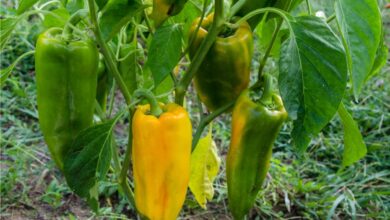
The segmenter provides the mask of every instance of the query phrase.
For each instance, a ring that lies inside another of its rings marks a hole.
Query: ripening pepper
[[[153,10],[151,16],[151,17],[154,21],[156,26],[160,26],[163,22],[171,16],[177,15],[177,14],[181,12],[185,5],[185,3],[189,0],[153,0]]]
[[[175,220],[179,213],[184,202],[189,181],[190,169],[190,161],[192,134],[192,129],[190,120],[188,114],[184,108],[175,104],[168,104],[160,107],[162,107],[163,113],[158,117],[148,114],[150,110],[149,105],[144,105],[138,106],[133,118],[132,128],[133,132],[133,145],[132,150],[133,170],[135,189],[135,197],[136,207],[140,215],[144,218],[152,220]]]
[[[207,106],[209,110],[213,111],[235,100],[244,89],[247,88],[249,82],[251,61],[253,53],[253,38],[251,30],[248,23],[244,22],[232,33],[228,33],[227,36],[218,36],[206,55],[198,70],[195,74],[194,79],[195,87],[202,102]],[[202,22],[201,26],[198,31],[195,37],[195,31],[200,18],[195,20],[189,32],[189,39],[194,39],[189,48],[189,54],[191,59],[194,57],[197,50],[208,32],[207,29],[211,26],[213,19],[213,14],[209,14]]]
[[[254,103],[249,97],[248,91],[244,91],[237,100],[232,115],[232,128],[231,141],[227,157],[226,168],[229,208],[233,215],[235,220],[239,220],[243,219],[253,205],[257,194],[260,189],[265,178],[270,165],[270,160],[272,153],[272,147],[281,127],[287,116],[280,97],[276,95],[271,96],[275,101],[276,108],[272,110],[262,104]]]
[[[35,63],[37,90],[37,96],[39,120],[40,127],[53,159],[61,171],[63,168],[63,161],[69,146],[80,131],[90,126],[92,123],[95,105],[96,90],[97,84],[97,71],[99,59],[98,51],[93,42],[88,39],[64,39],[62,28],[51,28],[39,36],[36,46]]]

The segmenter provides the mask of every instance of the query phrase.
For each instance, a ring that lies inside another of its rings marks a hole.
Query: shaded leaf
[[[155,87],[156,87],[167,77],[177,64],[180,60],[182,47],[182,26],[175,24],[171,25],[163,26],[157,29],[154,35],[149,49],[148,58],[146,66],[149,67],[152,73]]]
[[[12,32],[16,26],[20,19],[20,17],[7,17],[9,18],[4,18],[0,19],[0,49],[2,50],[6,44]]]
[[[19,4],[19,6],[17,10],[17,14],[19,15],[23,13],[27,10],[31,8],[34,4],[38,2],[38,0],[21,0]]]
[[[93,126],[81,132],[76,138],[66,155],[64,163],[64,175],[69,186],[78,196],[85,198],[92,208],[96,213],[98,206],[98,194],[97,187],[98,181],[104,178],[109,168],[111,156],[112,130],[116,122],[115,119],[105,123]]]
[[[360,132],[357,124],[352,117],[348,112],[343,104],[341,104],[338,110],[338,113],[341,119],[344,129],[344,149],[342,165],[344,167],[351,165],[364,157],[367,153],[367,149],[362,136]]]
[[[127,24],[136,13],[146,8],[136,0],[110,0],[107,4],[103,9],[99,24],[104,38],[107,42],[108,41],[119,32],[122,27]]]
[[[368,77],[369,78],[375,75],[380,72],[380,71],[385,65],[386,64],[389,51],[384,39],[385,37],[383,32],[383,36],[382,36],[380,45],[376,53],[374,64],[372,68],[371,72]]]
[[[51,11],[53,13],[47,13],[43,21],[43,25],[48,28],[53,27],[64,27],[70,16],[69,12],[65,8],[61,7],[62,8],[58,8]]]
[[[342,33],[345,45],[347,49],[347,54],[349,67],[352,77],[353,90],[356,98],[358,96],[365,82],[373,67],[377,50],[380,42],[382,21],[381,23],[381,16],[378,5],[376,0],[337,0],[335,4],[336,17]]]
[[[206,209],[206,202],[212,200],[214,193],[213,182],[216,177],[218,173],[221,160],[218,154],[218,150],[212,138],[211,129],[211,125],[208,134],[204,137],[200,139],[196,147],[191,156],[191,170],[190,181],[189,186],[191,191],[194,195],[196,200],[202,208]]]
[[[27,56],[35,53],[35,51],[29,51],[19,56],[11,65],[6,68],[0,70],[0,87],[2,87],[3,86],[5,81],[9,76],[14,68],[15,68],[16,64],[20,62],[21,60]]]
[[[289,17],[289,22],[291,29],[290,38],[282,44],[279,65],[279,88],[286,108],[290,116],[294,121],[294,128],[292,132],[292,136],[296,145],[300,151],[305,150],[312,137],[318,134],[321,130],[332,118],[336,112],[343,97],[346,86],[347,78],[347,63],[343,46],[331,29],[322,19],[312,16],[304,16],[295,18]]]

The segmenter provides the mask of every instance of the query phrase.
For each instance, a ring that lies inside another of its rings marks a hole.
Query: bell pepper
[[[90,126],[92,122],[94,112],[97,82],[97,71],[99,59],[98,51],[93,42],[88,39],[72,39],[64,38],[63,31],[61,28],[51,28],[39,36],[36,46],[35,63],[37,90],[37,96],[39,120],[40,128],[50,151],[51,155],[58,167],[62,170],[64,157],[69,146],[80,131]]]
[[[175,104],[169,104],[165,105],[161,105],[163,112],[158,118],[149,114],[150,110],[149,105],[139,105],[133,117],[132,127],[133,133],[132,162],[133,160],[133,172],[135,188],[135,199],[136,207],[140,215],[144,218],[152,220],[175,220],[179,213],[184,202],[189,181],[192,132],[191,122],[188,114],[184,108]]]
[[[188,0],[153,0],[153,10],[151,16],[151,18],[155,21],[155,25],[158,27],[159,26],[167,19],[171,16],[177,15],[184,8],[185,4]]]
[[[254,103],[249,97],[249,91],[244,91],[237,100],[232,113],[232,130],[230,146],[228,152],[226,166],[229,208],[236,220],[241,220],[253,205],[257,194],[260,189],[265,178],[270,165],[270,160],[272,153],[272,147],[281,127],[287,116],[280,97],[276,95],[272,95],[275,105],[275,109],[269,109],[266,105]]]
[[[253,51],[253,38],[251,30],[247,22],[243,22],[236,30],[232,30],[232,33],[228,33],[223,36],[218,36],[206,55],[194,77],[194,84],[201,101],[207,106],[209,110],[213,111],[223,106],[236,99],[243,90],[248,86],[250,74],[250,68]],[[211,24],[213,20],[213,14],[209,14],[202,22],[201,26],[198,30],[197,35],[194,34],[200,18],[195,20],[189,32],[189,39],[194,39],[192,43],[189,47],[189,54],[191,59],[194,57],[197,50],[208,33],[207,29]]]

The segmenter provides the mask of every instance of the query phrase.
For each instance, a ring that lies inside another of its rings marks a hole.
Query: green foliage
[[[290,38],[284,42],[281,48],[281,55],[279,63],[279,88],[285,107],[294,123],[294,127],[292,134],[295,143],[299,151],[304,151],[312,138],[318,134],[322,129],[333,117],[343,97],[347,81],[347,64],[345,56],[345,52],[338,38],[326,23],[322,19],[312,16],[306,16],[302,17],[289,18]]]

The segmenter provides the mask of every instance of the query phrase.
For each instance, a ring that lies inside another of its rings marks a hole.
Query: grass
[[[368,155],[357,163],[343,170],[340,170],[343,150],[342,137],[342,127],[337,116],[312,143],[307,152],[299,156],[293,147],[289,133],[292,124],[286,123],[275,145],[271,168],[263,189],[258,195],[255,208],[251,211],[249,219],[390,219],[390,94],[389,77],[390,67],[389,62],[379,75],[373,77],[366,86],[358,103],[349,102],[345,104],[359,124],[368,148]],[[72,193],[65,183],[63,176],[59,173],[50,157],[38,126],[34,77],[33,57],[31,57],[21,62],[1,90],[0,109],[1,137],[0,160],[0,219],[81,219],[94,218],[85,203]],[[215,197],[208,205],[208,210],[203,210],[196,204],[190,192],[181,215],[181,219],[231,219],[227,207],[227,196],[224,165],[230,134],[229,117],[225,116],[214,122],[213,131],[222,159],[221,170],[214,184],[215,190]],[[118,188],[110,176],[101,186],[101,216],[110,219],[121,219],[134,218],[134,213],[118,192]],[[6,67],[19,55],[31,48],[31,33],[36,27],[27,22],[18,26],[7,47],[1,54],[1,68]],[[127,125],[123,122],[116,130],[120,145],[124,146]],[[389,19],[389,13],[384,12],[384,18]],[[390,41],[387,34],[387,44]],[[195,118],[195,112],[191,115]]]

